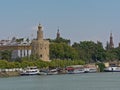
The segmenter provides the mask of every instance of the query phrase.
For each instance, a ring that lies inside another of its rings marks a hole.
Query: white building
[[[12,40],[1,40],[0,42],[0,46],[19,46],[26,45],[30,45],[31,41],[28,42],[27,39],[22,40],[18,42],[17,43],[17,39],[14,37],[13,36]],[[31,50],[27,50],[23,49],[25,50],[13,50],[12,53],[12,58],[14,59],[20,57],[30,56],[31,54]]]

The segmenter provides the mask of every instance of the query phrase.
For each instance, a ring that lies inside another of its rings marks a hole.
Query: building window
[[[41,53],[40,58],[42,58],[42,54]]]

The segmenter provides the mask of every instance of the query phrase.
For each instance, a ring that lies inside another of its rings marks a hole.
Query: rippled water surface
[[[0,78],[0,90],[120,90],[120,72],[116,72],[118,73],[89,73],[81,74],[59,75],[42,76],[26,76],[14,77],[4,78]]]

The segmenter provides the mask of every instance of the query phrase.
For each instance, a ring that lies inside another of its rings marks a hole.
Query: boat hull
[[[67,74],[78,74],[86,72],[83,70],[85,69],[74,69],[76,70],[71,70],[67,71]]]
[[[103,70],[106,72],[120,72],[120,67],[108,67]]]
[[[38,74],[28,73],[22,73],[19,75],[24,76],[35,75],[40,75],[37,73]]]
[[[112,70],[114,71],[110,70],[104,70],[104,72],[120,72],[120,70],[116,71],[118,70]]]

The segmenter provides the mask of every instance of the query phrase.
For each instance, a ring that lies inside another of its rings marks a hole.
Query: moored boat
[[[57,69],[52,69],[48,71],[47,75],[57,75],[58,73]]]
[[[79,69],[75,69],[71,71],[72,70],[68,70],[67,73],[70,74],[77,74],[84,73],[84,69],[82,68],[77,68]]]
[[[88,64],[84,66],[84,69],[85,73],[93,73],[97,72],[98,69],[97,68],[95,64]]]
[[[48,70],[46,69],[41,69],[39,73],[41,75],[47,75],[48,74]]]
[[[84,67],[81,65],[76,65],[72,66],[68,66],[66,69],[67,74],[77,74],[84,73]]]
[[[26,68],[19,74],[24,75],[36,75],[40,74],[39,69],[36,67],[28,67]]]
[[[97,69],[95,68],[84,68],[84,72],[87,73],[93,73],[97,72]]]
[[[103,70],[106,72],[120,72],[120,67],[116,66],[109,66],[111,67],[107,67]]]

